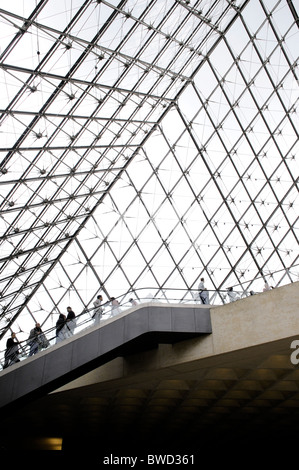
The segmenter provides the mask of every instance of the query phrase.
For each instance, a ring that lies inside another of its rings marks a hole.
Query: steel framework
[[[185,298],[204,276],[207,288],[218,293],[232,285],[243,291],[260,290],[265,279],[275,286],[298,279],[298,185],[298,13],[292,0],[9,0],[0,0],[1,41],[0,70],[1,77],[0,116],[1,127],[0,162],[1,259],[0,270],[1,340],[13,329],[22,341],[36,320],[46,327],[56,322],[58,312],[71,305],[77,313],[89,309],[98,292],[124,300],[147,292],[162,297],[169,288],[172,298]],[[221,302],[224,298],[216,293],[214,300]]]

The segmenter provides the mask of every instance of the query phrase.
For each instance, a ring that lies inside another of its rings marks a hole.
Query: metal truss
[[[90,309],[97,293],[121,298],[124,302],[133,295],[140,299],[148,294],[183,299],[196,287],[202,275],[216,303],[224,301],[221,292],[231,285],[240,291],[259,290],[266,279],[275,286],[298,279],[298,14],[294,2],[287,0],[100,0],[12,0],[8,3],[0,0],[1,43],[0,66],[1,85],[0,112],[1,133],[0,154],[0,247],[0,336],[3,346],[9,331],[16,331],[20,341],[26,338],[30,327],[38,320],[45,328],[55,325],[58,313],[70,304],[77,313]]]

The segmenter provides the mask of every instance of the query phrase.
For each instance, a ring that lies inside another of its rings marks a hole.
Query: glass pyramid
[[[36,321],[46,329],[54,326],[58,317],[70,304],[76,313],[89,312],[97,295],[101,293],[107,302],[113,295],[125,309],[131,296],[140,301],[152,298],[169,302],[191,302],[203,276],[213,305],[227,302],[226,289],[231,286],[242,296],[261,291],[266,280],[273,287],[298,280],[298,9],[298,3],[290,0],[12,0],[0,0],[1,88],[0,203],[1,207],[0,322],[1,351],[12,330],[20,341],[24,341]]]

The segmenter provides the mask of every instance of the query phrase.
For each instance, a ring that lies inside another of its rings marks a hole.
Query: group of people
[[[67,309],[67,315],[60,313],[56,325],[56,343],[63,341],[65,339],[73,336],[77,321],[76,315],[70,306]],[[50,343],[43,332],[40,324],[36,323],[34,327],[30,332],[27,342],[27,346],[29,346],[29,357],[34,355],[41,350],[47,348]],[[20,355],[24,353],[24,349],[16,339],[16,335],[13,331],[7,341],[6,346],[3,369],[4,369],[20,361]],[[103,299],[102,295],[98,295],[94,303],[93,313],[92,317],[96,325],[100,321],[104,312],[104,305],[111,303],[111,316],[119,314],[121,310],[119,301],[113,297],[103,305]],[[133,299],[129,299],[132,305],[136,303]]]
[[[73,335],[76,324],[76,317],[71,307],[67,307],[67,315],[60,314],[56,324],[56,343],[64,339]],[[27,342],[27,346],[29,346],[29,357],[34,355],[38,352],[48,347],[50,343],[43,331],[40,324],[36,323],[33,329],[31,329]],[[24,349],[16,339],[16,335],[13,331],[7,341],[6,346],[3,369],[4,369],[20,361],[20,356],[24,351]]]
[[[99,294],[96,299],[93,303],[94,307],[94,312],[92,316],[93,320],[94,318],[94,323],[97,324],[101,319],[104,313],[104,306],[110,303],[111,305],[111,317],[112,317],[120,313],[121,313],[120,304],[118,300],[114,297],[111,297],[109,301],[102,305],[103,299],[102,295]],[[137,305],[136,301],[131,298],[129,301],[130,301],[132,305]]]
[[[199,299],[202,303],[203,304],[209,304],[209,292],[205,287],[204,282],[204,278],[202,277],[198,286],[198,291]],[[236,292],[234,292],[232,287],[228,287],[230,288],[227,288],[227,295],[229,299],[230,302],[232,302],[238,299]]]
[[[67,315],[61,313],[56,323],[56,343],[58,343],[63,340],[70,337],[74,334],[74,332],[76,325],[76,316],[74,312],[71,307],[67,307]]]
[[[209,304],[209,293],[204,284],[204,278],[201,278],[198,287],[198,297],[195,298],[195,300],[200,300],[202,304]],[[229,287],[225,290],[227,291],[227,296],[229,300],[229,302],[233,302],[239,299],[240,298],[236,292],[234,292],[233,287]],[[274,288],[272,285],[271,288],[267,282],[266,281],[263,288],[263,292],[270,290]],[[254,293],[251,289],[250,294],[250,295],[254,295]]]
[[[58,319],[56,323],[56,343],[61,341],[72,336],[74,332],[76,325],[76,316],[74,312],[71,307],[67,307],[67,315],[60,314]],[[111,317],[119,313],[120,313],[120,302],[112,296],[109,301],[102,305],[103,299],[102,295],[99,294],[94,302],[93,313],[92,317],[94,324],[98,324],[104,313],[104,306],[111,302]]]
[[[56,323],[56,343],[61,341],[72,336],[74,332],[76,325],[76,316],[71,307],[67,307],[67,315],[60,314],[58,319]],[[104,308],[107,304],[111,303],[111,316],[115,316],[121,312],[120,307],[120,303],[115,297],[111,297],[110,300],[103,304],[103,297],[100,293],[96,298],[96,300],[92,303],[94,304],[92,318],[95,324],[99,323],[104,313]],[[130,298],[130,302],[134,305],[134,300]]]
[[[34,328],[30,332],[29,336],[27,340],[27,345],[30,347],[28,356],[32,356],[41,350],[49,346],[49,342],[42,330],[40,324],[36,323]],[[16,334],[12,331],[10,339],[9,337],[6,344],[6,350],[4,356],[4,362],[3,369],[4,369],[20,361],[19,357],[22,352],[22,348],[16,338]]]

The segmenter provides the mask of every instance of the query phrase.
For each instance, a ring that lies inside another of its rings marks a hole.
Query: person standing
[[[232,287],[228,287],[230,288],[227,288],[227,294],[230,302],[233,302],[237,300],[237,294],[234,292]]]
[[[3,369],[8,367],[18,362],[20,362],[19,355],[20,354],[18,341],[16,339],[16,334],[12,331],[10,339],[9,337],[6,344],[6,348],[5,355],[4,354],[5,361],[3,367]]]
[[[66,326],[66,315],[62,314],[60,314],[58,319],[56,323],[56,343],[57,343],[65,339],[66,337],[66,330],[65,332]]]
[[[270,287],[267,281],[266,280],[263,288],[263,292],[271,290],[270,289]]]
[[[102,303],[103,299],[102,295],[98,295],[95,301],[93,302],[94,306],[94,313],[92,317],[94,319],[94,323],[98,323],[100,320],[103,314],[103,310]]]
[[[116,315],[120,313],[121,313],[120,306],[120,304],[118,300],[113,297],[110,298],[112,308],[111,315],[112,316]]]
[[[42,330],[39,323],[36,323],[34,328],[30,331],[29,337],[27,342],[30,347],[29,357],[37,353],[39,349],[40,339],[40,335],[42,334]]]
[[[204,282],[204,278],[201,278],[198,286],[199,296],[203,304],[208,304],[209,302],[209,294],[206,288],[205,287]]]
[[[67,307],[67,311],[66,324],[66,333],[67,337],[69,337],[73,336],[76,325],[76,316],[71,307]]]
[[[29,357],[35,354],[39,351],[49,346],[49,342],[42,330],[40,324],[36,322],[35,326],[30,332],[29,339],[28,337],[27,343],[30,347]]]

